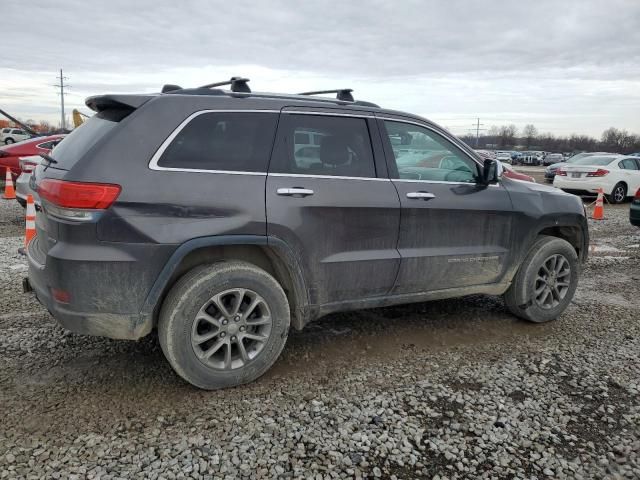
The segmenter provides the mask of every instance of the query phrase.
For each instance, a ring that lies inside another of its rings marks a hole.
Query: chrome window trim
[[[304,174],[286,173],[274,173],[270,172],[267,176],[280,177],[307,178],[330,179],[356,180],[375,181],[392,181],[388,178],[368,177],[361,177],[329,175]]]
[[[154,168],[148,167],[153,170],[164,171],[182,172],[201,173],[219,174],[240,175],[261,176],[265,176],[268,174],[265,172],[239,171],[219,170],[197,169],[181,168],[159,167]]]
[[[193,113],[180,123],[163,142],[152,157],[147,168],[157,171],[170,171],[200,173],[218,173],[237,175],[266,175],[266,172],[253,172],[237,171],[187,168],[171,167],[163,167],[158,165],[158,162],[164,152],[179,133],[195,118],[201,115],[209,113],[280,113],[280,110],[268,110],[226,109],[208,109],[197,111]]]
[[[414,183],[426,183],[445,184],[449,184],[474,185],[478,184],[475,182],[466,182],[444,181],[430,180],[412,179],[392,179],[393,182]]]
[[[389,179],[393,182],[414,183],[422,183],[441,184],[464,185],[479,185],[475,182],[462,182],[442,181],[430,180],[408,179]],[[498,183],[486,185],[489,187],[500,187],[499,181]]]

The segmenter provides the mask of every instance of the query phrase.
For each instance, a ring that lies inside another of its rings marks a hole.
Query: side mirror
[[[496,183],[502,175],[504,169],[502,165],[499,161],[490,159],[485,159],[484,163],[482,175],[482,184],[488,185],[492,183]]]

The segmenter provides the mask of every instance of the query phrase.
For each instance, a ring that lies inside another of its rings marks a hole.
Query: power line
[[[55,78],[59,81],[59,83],[52,85],[60,89],[59,96],[60,94],[61,108],[61,129],[65,130],[66,128],[65,112],[64,99],[65,94],[64,89],[71,86],[67,84],[63,81],[67,80],[67,77],[63,76],[63,71],[61,67],[60,72],[60,76]]]

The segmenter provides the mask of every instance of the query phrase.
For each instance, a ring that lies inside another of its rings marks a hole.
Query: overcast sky
[[[84,97],[107,92],[154,92],[167,82],[191,87],[238,75],[249,76],[254,91],[294,92],[315,89],[352,87],[356,97],[427,117],[463,136],[479,116],[484,126],[534,123],[539,130],[561,135],[577,132],[598,136],[611,125],[640,134],[640,0],[486,1],[411,1],[407,0],[318,2],[314,1],[164,1],[113,0],[98,2],[83,0],[3,2],[1,12],[3,38],[0,59],[0,107],[24,119],[59,121],[59,99],[53,86],[58,69],[62,67],[70,87],[65,98],[68,108],[84,108]]]

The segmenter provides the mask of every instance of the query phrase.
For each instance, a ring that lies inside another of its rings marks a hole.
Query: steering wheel
[[[451,170],[445,174],[444,181],[466,181],[466,175],[471,173],[464,167],[460,166],[458,168]]]

